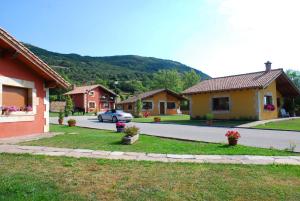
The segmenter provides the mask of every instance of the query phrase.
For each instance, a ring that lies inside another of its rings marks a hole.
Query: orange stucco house
[[[0,109],[0,138],[42,133],[49,131],[49,88],[60,87],[67,88],[70,84],[60,76],[45,63],[36,56],[23,45],[5,31],[0,28]]]
[[[271,69],[271,62],[266,62],[264,71],[255,72],[251,73],[221,77],[203,81],[185,90],[183,94],[189,98],[190,102],[190,114],[192,118],[199,118],[203,117],[208,113],[212,113],[216,119],[248,119],[265,120],[278,118],[283,107],[284,98],[294,98],[300,96],[300,91],[288,77],[282,69]]]
[[[180,102],[186,100],[183,96],[175,92],[168,89],[156,89],[158,90],[154,90],[139,94],[138,94],[118,103],[117,104],[117,108],[133,114],[136,114],[136,105],[139,98],[142,102],[142,112],[148,112],[151,116],[156,115],[173,115],[181,113],[180,110]]]

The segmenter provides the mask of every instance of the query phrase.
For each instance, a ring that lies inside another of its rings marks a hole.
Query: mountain
[[[90,81],[98,78],[103,79],[127,80],[130,78],[138,79],[142,77],[146,74],[152,74],[158,70],[169,69],[176,69],[180,72],[190,71],[193,68],[178,62],[174,61],[161,59],[150,57],[145,57],[132,55],[99,57],[83,56],[76,54],[62,54],[54,52],[48,51],[44,49],[31,45],[25,44],[29,49],[43,60],[49,65],[60,73],[61,73],[73,82],[81,83],[85,81]],[[203,79],[209,78],[208,75],[198,70],[194,69]]]

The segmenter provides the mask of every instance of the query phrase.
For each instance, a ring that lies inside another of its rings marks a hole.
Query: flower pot
[[[130,145],[136,142],[139,138],[139,134],[132,136],[124,136],[122,139],[122,143],[128,145]]]
[[[68,122],[69,127],[71,127],[76,126],[76,122]]]
[[[116,127],[118,133],[119,132],[124,132],[125,127]]]
[[[58,119],[59,125],[62,125],[63,123],[63,119]]]
[[[237,145],[238,139],[232,138],[228,138],[228,143],[230,146],[234,146]]]

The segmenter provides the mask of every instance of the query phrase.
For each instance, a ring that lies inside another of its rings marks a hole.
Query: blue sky
[[[122,55],[130,54],[155,57],[175,60],[194,67],[214,76],[219,76],[259,70],[263,70],[263,63],[267,60],[271,60],[276,67],[299,68],[298,54],[293,53],[299,41],[298,30],[293,26],[287,26],[286,22],[297,22],[294,15],[288,15],[282,19],[274,18],[279,11],[289,13],[298,1],[289,0],[293,3],[285,11],[282,4],[275,4],[268,0],[264,0],[265,4],[255,0],[250,1],[246,0],[241,3],[237,0],[112,0],[108,1],[96,0],[81,1],[77,0],[67,0],[61,1],[55,0],[47,1],[29,0],[25,1],[9,0],[1,1],[3,8],[0,13],[0,26],[20,40],[49,50],[64,53],[77,53],[83,55],[99,56]],[[277,33],[280,25],[284,26],[286,32]],[[266,9],[270,10],[271,17],[266,15]]]

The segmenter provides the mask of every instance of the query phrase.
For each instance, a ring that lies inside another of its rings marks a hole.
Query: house
[[[126,112],[133,113],[131,114],[136,114],[136,105],[139,98],[142,102],[142,111],[145,112],[149,112],[150,115],[170,115],[179,114],[180,112],[180,102],[187,99],[177,93],[167,89],[158,89],[156,90],[150,91],[136,95],[118,103],[117,106],[118,108],[122,109]]]
[[[70,95],[73,101],[75,109],[76,108],[78,108],[83,110],[86,112],[90,112],[105,111],[109,109],[114,109],[116,100],[117,94],[115,93],[111,90],[99,84],[97,85],[82,86],[78,87],[74,86],[72,90],[64,94],[66,95]]]
[[[49,88],[59,87],[66,88],[70,85],[65,80],[23,45],[5,31],[0,28],[0,108],[0,137],[7,137],[20,136],[30,134],[36,134],[50,131],[49,130]]]
[[[300,95],[299,89],[297,88],[284,72],[283,69],[271,69],[271,62],[265,63],[266,67],[264,71],[238,75],[223,77],[221,77],[203,81],[187,89],[182,93],[190,99],[190,113],[192,118],[198,118],[203,116],[208,113],[212,113],[216,119],[256,119],[263,120],[277,118],[279,114],[279,111],[283,104],[283,97],[296,97]]]

